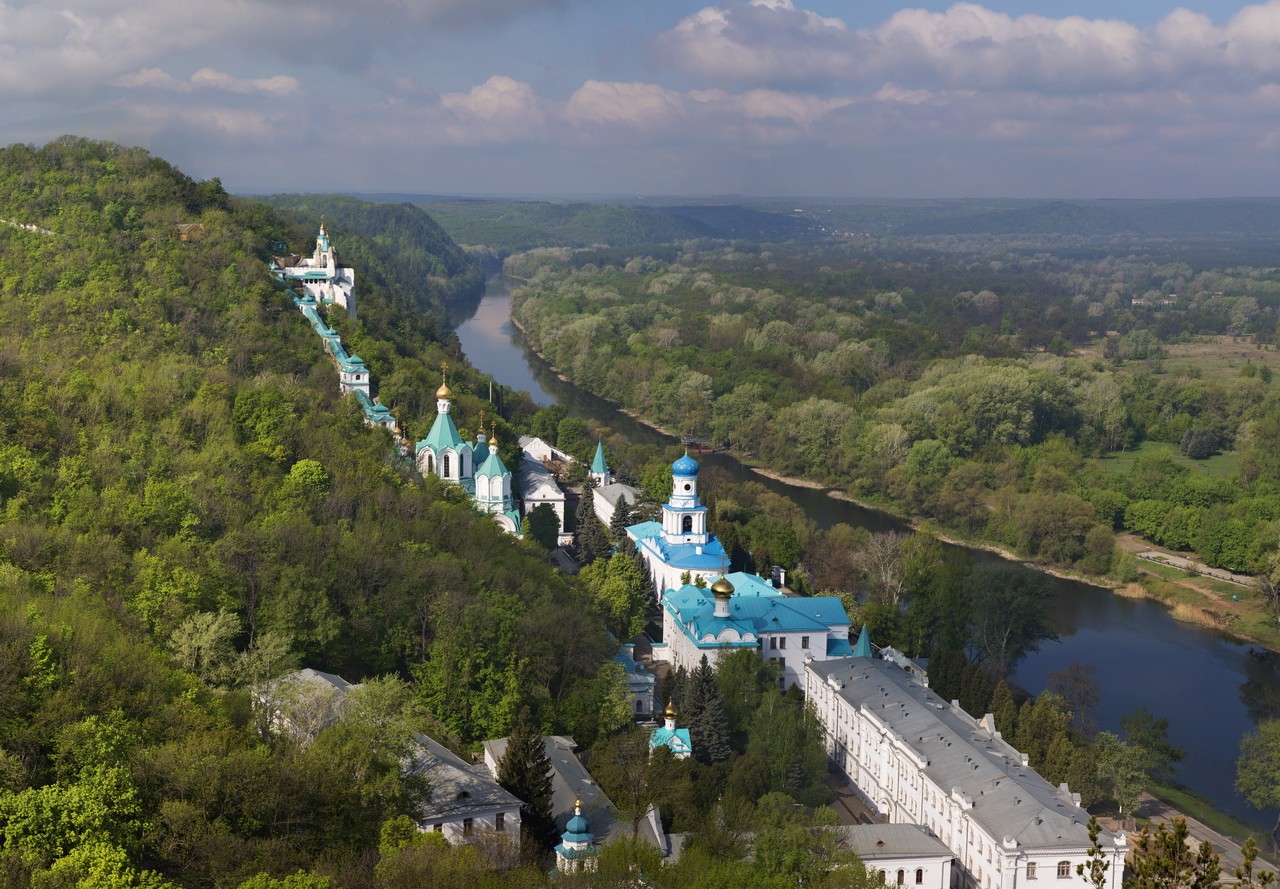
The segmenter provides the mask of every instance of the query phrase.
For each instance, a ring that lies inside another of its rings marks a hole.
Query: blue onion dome
[[[589,828],[587,820],[581,815],[581,799],[575,800],[575,815],[568,822],[566,826],[566,834],[584,835],[589,833]]]
[[[679,477],[696,477],[699,467],[698,463],[686,453],[672,464],[672,471],[674,476]]]

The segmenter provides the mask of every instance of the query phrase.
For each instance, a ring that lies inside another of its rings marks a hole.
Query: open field
[[[1166,454],[1172,458],[1174,462],[1187,467],[1195,471],[1222,477],[1230,477],[1238,472],[1238,458],[1235,452],[1224,452],[1203,460],[1194,460],[1183,456],[1175,445],[1165,442],[1146,441],[1134,449],[1115,453],[1093,460],[1103,471],[1126,474],[1140,455],[1153,455]]]
[[[1167,357],[1159,361],[1165,373],[1198,372],[1202,378],[1223,380],[1238,377],[1241,369],[1246,363],[1269,366],[1273,372],[1280,371],[1280,353],[1273,347],[1261,347],[1241,338],[1225,336],[1199,337],[1194,343],[1166,345]],[[1278,385],[1274,377],[1271,385]]]

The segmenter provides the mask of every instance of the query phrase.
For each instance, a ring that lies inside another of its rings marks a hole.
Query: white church
[[[273,269],[285,279],[301,283],[304,297],[310,297],[318,303],[336,304],[345,308],[351,317],[356,317],[355,272],[351,267],[338,265],[337,252],[322,222],[317,236],[313,253],[310,257],[289,256],[276,258],[272,263]]]

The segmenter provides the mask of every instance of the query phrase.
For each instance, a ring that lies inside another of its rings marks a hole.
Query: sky
[[[231,192],[337,191],[529,196],[1086,197],[1280,196],[1280,0],[1249,4],[1196,0],[1189,7],[1153,0],[1003,0],[908,5],[862,0],[200,0],[0,0],[0,139],[37,145],[67,132],[144,147],[199,179],[218,177]]]

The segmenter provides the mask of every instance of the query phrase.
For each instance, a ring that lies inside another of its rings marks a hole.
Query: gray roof
[[[928,857],[951,858],[955,855],[944,843],[925,826],[905,823],[871,824],[841,825],[835,828],[845,846],[864,861],[910,857]]]
[[[524,453],[517,466],[517,473],[521,493],[524,498],[545,501],[565,499],[565,495],[546,466],[538,460]]]
[[[603,845],[611,839],[630,835],[630,820],[621,820],[614,806],[573,752],[576,745],[573,738],[565,736],[545,736],[544,743],[553,774],[552,812],[559,831],[563,832],[567,823],[574,814],[575,801],[581,800],[582,812],[598,845]],[[649,820],[645,819],[640,826],[640,838],[666,854],[666,841],[656,834]],[[484,741],[487,753],[494,762],[500,762],[505,754],[507,738]]]
[[[434,740],[420,734],[413,737],[418,747],[413,756],[412,772],[426,776],[429,783],[430,800],[419,809],[420,820],[454,819],[466,817],[473,812],[484,812],[500,809],[519,808],[520,800],[500,786],[483,766],[474,766],[465,762]]]
[[[1054,787],[1028,766],[1023,766],[1021,753],[962,710],[944,701],[897,665],[869,658],[844,658],[809,663],[808,668],[824,681],[832,677],[842,684],[838,694],[855,706],[863,709],[885,724],[925,763],[923,771],[935,785],[952,794],[958,793],[971,808],[970,817],[998,842],[1010,837],[1025,849],[1076,849],[1090,846],[1086,828],[1089,816],[1064,789]]]
[[[595,488],[596,493],[612,506],[616,508],[621,497],[625,496],[629,504],[633,504],[639,501],[642,492],[639,488],[618,482],[606,485]]]

